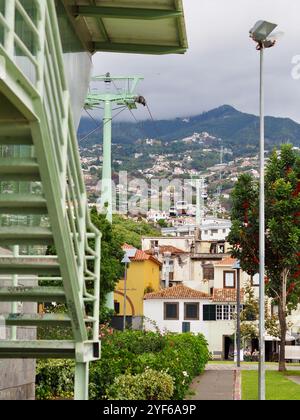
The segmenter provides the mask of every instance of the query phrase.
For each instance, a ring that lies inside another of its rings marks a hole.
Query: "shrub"
[[[74,362],[69,360],[41,360],[37,362],[36,377],[36,399],[39,400],[68,399],[72,399],[74,390]]]
[[[115,379],[121,377],[129,375],[132,380],[129,384],[136,383],[136,376],[141,384],[140,376],[149,370],[170,375],[173,381],[173,391],[170,398],[180,400],[184,398],[191,382],[198,375],[204,371],[205,366],[209,359],[209,353],[207,343],[203,335],[194,335],[190,333],[178,334],[167,334],[163,335],[157,332],[132,331],[128,330],[124,332],[102,332],[102,349],[101,360],[90,364],[90,399],[98,400],[105,399],[113,394],[115,387]],[[40,399],[63,398],[73,391],[74,362],[62,361],[38,362],[37,389],[37,395]],[[131,376],[135,377],[134,381]]]
[[[135,375],[127,374],[120,376],[116,378],[113,385],[108,389],[108,399],[113,400],[170,400],[174,392],[173,378],[165,372],[161,372],[150,369],[146,369],[144,373]]]

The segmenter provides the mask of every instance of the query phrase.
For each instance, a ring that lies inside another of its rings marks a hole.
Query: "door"
[[[190,332],[190,322],[183,322],[182,325],[182,333],[185,333]]]
[[[224,360],[233,360],[234,349],[234,345],[233,340],[231,336],[223,336],[223,354]]]

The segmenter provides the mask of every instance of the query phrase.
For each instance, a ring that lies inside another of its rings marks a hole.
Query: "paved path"
[[[287,380],[288,379],[294,382],[299,385],[300,385],[300,376],[287,376]]]
[[[234,364],[215,364],[211,363],[206,366],[206,371],[231,371],[236,369],[236,365]],[[242,362],[240,370],[258,370],[258,364],[243,364]],[[278,370],[278,366],[277,364],[271,365],[266,364],[266,370],[276,371]],[[287,370],[298,371],[300,371],[300,366],[290,366],[287,364],[286,366]]]
[[[194,379],[193,383],[191,385],[190,390],[193,395],[189,395],[185,398],[188,400],[234,400],[234,378],[235,374],[233,370],[206,370],[204,374]]]

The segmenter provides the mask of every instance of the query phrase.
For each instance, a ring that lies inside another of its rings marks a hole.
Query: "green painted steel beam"
[[[10,136],[8,137],[16,136],[20,138],[23,136],[30,136],[31,134],[30,126],[27,122],[23,123],[17,122],[19,121],[14,121],[14,123],[1,122],[0,127],[0,136]]]
[[[174,10],[163,10],[157,9],[137,8],[115,7],[89,6],[79,6],[74,9],[74,13],[76,16],[100,18],[125,19],[150,20],[154,20],[180,17],[183,15],[182,11]]]
[[[0,288],[0,302],[52,302],[65,303],[66,299],[65,293],[63,288],[55,287],[8,287]]]
[[[47,214],[47,202],[43,196],[26,194],[0,194],[0,210],[2,214]]]
[[[4,315],[4,318],[6,326],[56,326],[71,327],[71,318],[66,314],[21,314],[17,313],[13,314]]]
[[[156,55],[165,54],[184,54],[187,49],[177,46],[158,45],[140,44],[120,43],[94,42],[95,50],[99,51],[114,52],[132,53],[143,54],[152,54]]]
[[[31,136],[26,136],[20,137],[14,136],[12,137],[0,135],[0,145],[32,145],[32,140]]]
[[[26,226],[16,225],[18,226],[5,227],[1,227],[0,232],[0,244],[11,244],[16,245],[25,244],[34,244],[38,245],[47,244],[53,244],[53,236],[51,230],[48,228],[37,227],[31,226]]]
[[[34,358],[43,359],[53,358],[66,359],[75,359],[76,353],[75,354],[76,345],[74,341],[54,341],[38,340],[34,341],[20,340],[16,341],[0,340],[0,358],[7,359],[13,359],[17,358],[28,359],[36,359]]]

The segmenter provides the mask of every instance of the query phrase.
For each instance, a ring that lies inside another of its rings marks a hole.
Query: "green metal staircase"
[[[99,328],[100,266],[101,235],[92,224],[90,219],[71,109],[67,83],[64,72],[63,56],[54,0],[0,0],[0,306],[7,303],[12,311],[3,314],[6,325],[14,331],[7,340],[0,340],[0,358],[73,358],[76,362],[75,387],[75,399],[88,399],[88,363],[100,358]],[[73,340],[19,340],[16,327],[57,326],[72,329]],[[18,313],[17,302],[43,304],[65,303],[67,309],[65,313],[48,312],[44,313]],[[57,256],[46,255],[47,247],[55,245]]]

